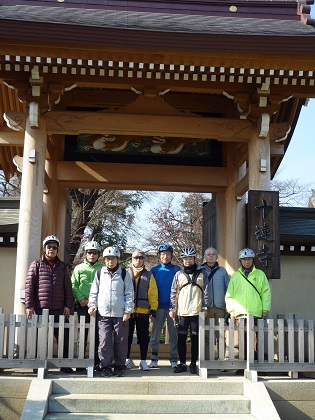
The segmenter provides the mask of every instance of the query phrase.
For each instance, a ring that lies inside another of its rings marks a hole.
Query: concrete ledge
[[[48,410],[48,399],[51,394],[52,390],[52,380],[46,380],[34,379],[31,384],[24,407],[21,418],[21,420],[43,420]]]
[[[19,420],[24,407],[26,398],[32,381],[30,378],[22,378],[0,377],[0,418],[2,419]]]
[[[256,419],[261,420],[281,420],[281,419],[263,383],[253,382],[244,382],[244,395],[251,400],[251,413]]]

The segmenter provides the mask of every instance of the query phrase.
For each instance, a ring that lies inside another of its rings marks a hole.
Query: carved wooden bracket
[[[285,123],[279,123],[271,124],[269,133],[270,141],[279,142],[284,141],[287,137],[291,130],[291,127],[289,123],[283,122]]]
[[[258,123],[259,134],[258,135],[259,138],[266,138],[269,133],[270,121],[270,115],[267,113],[262,113],[260,119]]]
[[[3,81],[10,89],[16,89],[18,93],[18,97],[20,101],[28,105],[33,102],[37,102],[41,112],[44,112],[53,110],[55,105],[59,103],[61,97],[65,92],[73,89],[77,85],[68,83],[67,85],[60,83],[46,83],[44,77],[40,76],[38,66],[34,66],[31,70],[29,80],[22,82],[18,82],[13,85],[11,81]]]
[[[21,174],[23,170],[23,157],[18,155],[15,155],[13,159],[13,163],[14,163],[17,169]]]

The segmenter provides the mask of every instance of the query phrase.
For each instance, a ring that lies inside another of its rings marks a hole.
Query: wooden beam
[[[249,177],[248,172],[237,184],[235,188],[235,193],[236,199],[243,197],[243,196],[249,189]]]
[[[69,162],[59,161],[57,164],[57,175],[59,183],[68,187],[75,187],[113,189],[145,190],[160,191],[215,192],[220,192],[224,191],[228,184],[228,173],[227,168],[176,166],[140,164],[84,162],[79,161],[75,162]]]
[[[284,156],[284,144],[279,142],[270,142],[270,155],[273,157],[280,157]]]
[[[69,134],[92,133],[133,135],[132,134],[152,136],[150,135],[154,135],[174,137],[197,138],[212,138],[220,141],[239,142],[247,142],[250,137],[250,133],[253,126],[251,122],[244,120],[240,120],[202,117],[187,115],[179,116],[175,115],[171,116],[167,115],[149,115],[118,113],[92,112],[51,112],[46,114],[47,134]],[[27,114],[18,112],[8,111],[5,115],[14,129],[24,130]]]
[[[174,51],[174,49],[166,50],[155,50],[151,48],[121,47],[116,48],[97,45],[62,43],[51,41],[40,41],[37,39],[33,41],[1,39],[0,42],[2,55],[19,56],[24,57],[27,50],[27,55],[37,57],[42,57],[45,50],[45,56],[53,58],[70,58],[74,60],[78,59],[85,60],[103,60],[105,56],[107,60],[129,62],[139,61],[137,62],[147,63],[182,65],[191,65],[191,64],[207,66],[221,66],[237,68],[268,68],[276,70],[303,70],[308,71],[315,68],[315,58],[311,55],[300,54],[297,60],[292,60],[292,50],[289,54],[283,52],[280,60],[279,55],[274,53],[269,54],[257,52],[253,53],[216,52],[194,51]]]
[[[242,166],[243,163],[247,160],[248,156],[248,147],[247,143],[242,143],[237,149],[235,155],[235,165],[238,167]]]
[[[20,146],[24,144],[24,134],[20,132],[13,131],[9,132],[5,131],[0,131],[0,145],[6,145],[11,146],[15,145],[16,146]]]

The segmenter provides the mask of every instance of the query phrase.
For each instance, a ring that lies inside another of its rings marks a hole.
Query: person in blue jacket
[[[171,263],[173,255],[173,249],[171,245],[167,244],[162,244],[158,249],[158,253],[160,261],[160,264],[152,268],[151,272],[155,278],[158,290],[158,308],[156,312],[156,316],[153,322],[150,344],[152,353],[151,358],[150,368],[158,368],[158,354],[160,339],[160,335],[165,322],[167,322],[170,340],[170,359],[171,367],[174,368],[177,366],[178,353],[177,344],[177,331],[173,319],[169,316],[170,300],[170,295],[172,283],[175,273],[181,268]]]

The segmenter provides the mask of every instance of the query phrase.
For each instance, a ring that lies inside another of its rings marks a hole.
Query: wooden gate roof
[[[135,99],[131,87],[142,93],[149,88],[158,92],[170,91],[164,100],[178,111],[192,112],[202,115],[240,119],[241,108],[248,107],[249,101],[257,101],[257,91],[271,88],[267,112],[271,112],[273,122],[290,124],[292,129],[286,140],[285,149],[291,137],[300,109],[306,98],[315,97],[315,30],[313,26],[303,24],[312,22],[303,11],[305,3],[285,0],[272,2],[259,0],[250,2],[241,0],[233,3],[235,11],[230,10],[230,2],[205,0],[181,2],[176,1],[118,2],[76,0],[59,3],[51,1],[10,1],[2,0],[0,8],[0,81],[5,82],[0,84],[0,133],[8,130],[2,116],[8,109],[25,112],[30,95],[30,71],[34,71],[43,77],[53,109],[105,109],[124,106]],[[17,133],[11,132],[12,140],[9,144],[0,144],[0,163],[7,175],[16,169],[11,161],[14,155],[22,155],[23,138]],[[282,154],[277,152],[272,157],[272,171],[273,175],[281,160]]]

